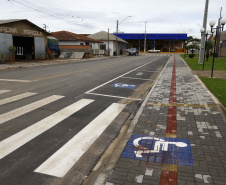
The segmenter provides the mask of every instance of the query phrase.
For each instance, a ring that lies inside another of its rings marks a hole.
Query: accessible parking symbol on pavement
[[[189,166],[193,166],[193,160],[191,147],[190,142],[188,139],[173,138],[157,138],[144,135],[133,134],[122,154],[121,157],[126,158],[155,162],[169,164],[182,165]]]
[[[136,85],[126,84],[120,83],[116,83],[110,86],[115,87],[122,88],[135,89],[136,87]]]

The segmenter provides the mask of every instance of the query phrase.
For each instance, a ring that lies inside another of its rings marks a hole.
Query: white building
[[[103,31],[101,31],[94,34],[87,36],[90,38],[101,41],[104,43],[99,43],[97,44],[93,43],[92,45],[92,49],[96,50],[100,50],[100,51],[104,50],[108,51],[108,47],[109,49],[110,56],[113,56],[115,51],[115,55],[116,53],[116,36],[107,32]],[[126,53],[126,46],[128,43],[124,40],[118,37],[118,55],[122,54],[121,55]]]

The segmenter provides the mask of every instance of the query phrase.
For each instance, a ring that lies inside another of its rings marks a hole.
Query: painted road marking
[[[148,103],[145,105],[152,106],[169,106],[184,107],[195,107],[199,108],[206,107],[211,107],[215,108],[218,106],[216,105],[206,105],[192,104],[170,104],[156,103]]]
[[[64,97],[64,96],[53,95],[53,96],[48,97],[43,99],[30,104],[17,109],[11,111],[7,113],[0,115],[0,124],[4,123],[5,122],[13,119],[25,114],[39,108],[50,103],[60,99]]]
[[[123,104],[114,103],[98,116],[90,123],[76,135],[68,142],[54,154],[51,157],[35,170],[35,172],[41,173],[58,177],[63,177],[80,158],[103,132],[125,107],[127,105]]]
[[[162,57],[158,57],[158,58],[143,65],[141,65],[141,66],[136,68],[132,70],[117,77],[109,81],[94,88],[86,92],[86,94],[88,94],[93,91],[101,87],[114,81],[132,72],[137,70],[138,69],[139,69],[157,60]]]
[[[39,135],[46,131],[73,114],[81,109],[94,101],[94,100],[87,99],[83,99],[79,101],[71,105],[70,105],[63,109],[57,112],[38,122],[23,130],[4,140],[0,142],[0,159],[1,159],[25,144]]]
[[[109,97],[123,99],[133,100],[138,101],[142,100],[143,99],[131,98],[124,97],[118,96],[109,95],[94,93],[85,93],[87,94],[99,96]]]
[[[0,105],[2,105],[13,102],[19,100],[32,96],[38,94],[36,93],[27,92],[22,94],[21,94],[7,98],[0,100]]]
[[[126,84],[120,83],[116,83],[110,86],[115,87],[122,88],[135,89],[136,87],[136,85]]]
[[[24,80],[10,79],[0,79],[0,81],[4,81],[15,82],[26,82],[24,83],[32,82],[28,80]]]
[[[137,78],[129,77],[120,77],[122,78],[135,79],[148,81],[152,81],[154,80],[148,79]]]
[[[140,76],[141,76],[145,73],[139,72],[135,75]]]
[[[0,94],[6,93],[12,91],[10,90],[0,90]]]
[[[133,134],[122,154],[121,157],[126,158],[147,161],[162,163],[167,164],[193,166],[193,160],[190,141],[188,139],[172,138],[166,138],[168,137],[160,138],[152,137],[145,135],[143,135]]]

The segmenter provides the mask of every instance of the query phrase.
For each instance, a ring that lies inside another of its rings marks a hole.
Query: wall
[[[75,45],[80,45],[80,43],[84,43],[82,44],[85,45],[85,42],[81,41],[59,41],[59,45],[69,45],[67,46],[72,45],[74,46]]]
[[[18,22],[14,22],[5,24],[1,24],[0,27],[0,33],[4,33],[13,34],[15,36],[35,37],[44,37],[45,41],[45,46],[47,43],[47,33],[43,31],[37,27],[25,21],[16,21]]]
[[[109,41],[110,56],[113,56],[114,46],[113,45],[113,41]],[[95,43],[90,44],[92,45],[92,49],[100,50],[98,49],[100,49],[99,45],[101,45],[97,43],[93,44]],[[108,41],[101,41],[104,42],[100,44],[105,44],[106,45],[106,49],[108,49]]]

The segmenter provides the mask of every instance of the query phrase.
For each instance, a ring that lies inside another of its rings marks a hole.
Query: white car
[[[148,50],[148,53],[159,53],[160,51],[161,50],[150,49],[152,50]]]

